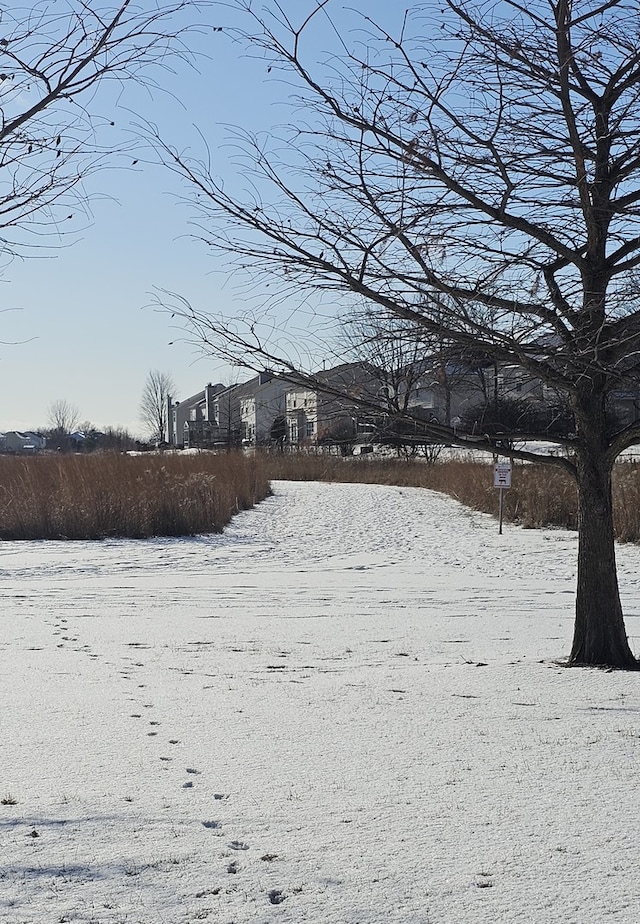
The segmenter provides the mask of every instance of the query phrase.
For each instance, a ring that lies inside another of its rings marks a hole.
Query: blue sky
[[[161,168],[141,163],[95,174],[87,184],[92,214],[90,223],[73,242],[36,258],[10,263],[0,279],[0,392],[5,396],[0,413],[0,430],[47,426],[49,405],[61,398],[78,407],[81,418],[100,426],[124,426],[136,433],[142,432],[138,411],[141,392],[150,368],[170,373],[174,379],[177,399],[198,392],[206,383],[246,378],[185,341],[187,335],[174,327],[170,316],[151,308],[154,287],[177,292],[195,305],[233,313],[238,296],[215,269],[223,269],[202,246],[189,239],[188,210],[176,200],[181,191],[176,180]],[[156,92],[152,100],[132,89],[122,102],[158,124],[166,140],[197,153],[203,144],[194,124],[204,134],[222,175],[234,177],[225,142],[231,124],[262,131],[286,120],[286,89],[267,75],[264,63],[247,58],[223,31],[198,42],[209,57],[200,61],[198,74],[185,66],[163,79],[169,93]],[[221,7],[220,11],[209,11],[210,20],[226,26],[234,15]],[[380,0],[351,4],[374,15],[386,5]],[[117,125],[125,130],[134,116],[122,109],[117,114]],[[298,15],[307,2],[288,0],[285,7]]]

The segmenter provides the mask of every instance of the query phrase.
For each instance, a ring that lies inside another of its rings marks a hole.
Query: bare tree
[[[415,327],[392,315],[384,316],[366,306],[363,312],[358,312],[348,319],[344,329],[344,352],[370,368],[381,407],[391,414],[406,411],[421,371],[420,367],[432,350],[432,345],[425,337],[421,337]]]
[[[51,403],[48,409],[48,421],[52,429],[64,434],[68,434],[77,428],[81,416],[79,408],[65,399],[57,399]]]
[[[461,351],[455,343],[450,343],[418,327],[414,323],[367,307],[347,320],[343,339],[346,350],[370,370],[375,389],[374,395],[381,410],[391,419],[398,418],[399,427],[406,433],[411,432],[411,421],[401,419],[409,413],[451,426],[453,416],[461,411],[461,405],[489,404],[493,397],[487,387],[487,367],[493,366],[489,359],[476,350]]]
[[[0,13],[0,180],[0,259],[42,244],[42,235],[53,230],[59,235],[73,225],[74,210],[86,200],[82,184],[90,172],[105,165],[126,148],[115,134],[115,100],[129,80],[143,84],[150,93],[157,88],[158,69],[166,69],[177,56],[187,61],[190,56],[185,40],[188,29],[186,13],[197,5],[191,0],[153,0],[95,3],[82,0],[67,0],[63,3],[4,4]],[[114,84],[115,96],[97,95],[98,89]]]
[[[79,408],[65,399],[56,399],[50,405],[47,413],[49,429],[45,431],[48,445],[52,445],[60,451],[69,451],[72,447],[71,433],[78,428],[81,415]]]
[[[166,440],[168,424],[169,402],[174,389],[174,384],[171,376],[167,373],[156,370],[151,370],[147,377],[143,391],[140,406],[140,418],[153,440],[157,442],[162,442]]]
[[[306,35],[335,6],[327,0],[316,0],[307,14],[292,4],[272,3],[262,15],[246,0],[237,0],[249,19],[243,41],[287,82],[299,86],[298,110],[284,145],[241,135],[245,170],[254,169],[245,199],[215,178],[206,163],[192,161],[164,146],[165,160],[191,184],[200,236],[229,255],[233,265],[280,286],[280,297],[315,289],[344,294],[343,305],[357,298],[464,349],[476,349],[497,363],[515,364],[565,397],[575,422],[562,457],[512,448],[511,438],[487,435],[474,444],[496,452],[562,467],[578,483],[579,539],[575,634],[569,663],[638,668],[624,628],[615,561],[611,490],[612,463],[625,448],[640,440],[640,419],[622,425],[610,412],[618,389],[638,389],[640,333],[640,11],[626,0],[542,0],[491,2],[448,0],[414,9],[393,32],[362,14],[360,41],[348,46],[352,33],[338,32],[338,46],[326,69],[305,57]],[[278,349],[267,318],[229,322],[182,304],[183,317],[206,346],[249,366],[259,360],[288,370],[293,362]],[[434,424],[432,432],[454,442],[452,431]],[[518,435],[539,439],[543,432]]]
[[[384,316],[366,306],[363,311],[355,313],[347,322],[344,329],[344,351],[354,357],[370,375],[364,396],[371,399],[372,411],[357,423],[361,429],[364,423],[370,440],[395,447],[409,456],[419,445],[413,439],[415,428],[406,420],[408,412],[415,413],[421,381],[430,365],[434,345],[412,325],[392,315]]]

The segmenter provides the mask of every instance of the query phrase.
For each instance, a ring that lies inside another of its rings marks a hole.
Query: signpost
[[[499,534],[501,535],[503,531],[503,500],[504,490],[511,487],[511,480],[512,468],[510,460],[505,462],[494,462],[494,487],[499,489]]]

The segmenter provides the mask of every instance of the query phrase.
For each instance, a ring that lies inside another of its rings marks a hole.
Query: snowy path
[[[561,531],[531,532],[509,527],[498,537],[496,522],[428,491],[373,486],[276,483],[274,497],[238,517],[223,536],[137,542],[1,544],[0,589],[4,601],[0,660],[0,921],[12,924],[192,924],[196,921],[301,924],[579,924],[608,921],[632,924],[639,922],[637,765],[640,758],[640,676],[562,669],[555,663],[570,649],[576,537]],[[632,645],[640,650],[640,547],[620,548],[621,582]]]

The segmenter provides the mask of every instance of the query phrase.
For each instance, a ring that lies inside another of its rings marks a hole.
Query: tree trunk
[[[577,461],[577,475],[579,502],[579,534],[576,613],[573,645],[569,661],[571,665],[607,666],[624,669],[640,669],[640,663],[634,658],[628,643],[624,623],[617,579],[613,523],[613,514],[610,465],[585,453]]]

